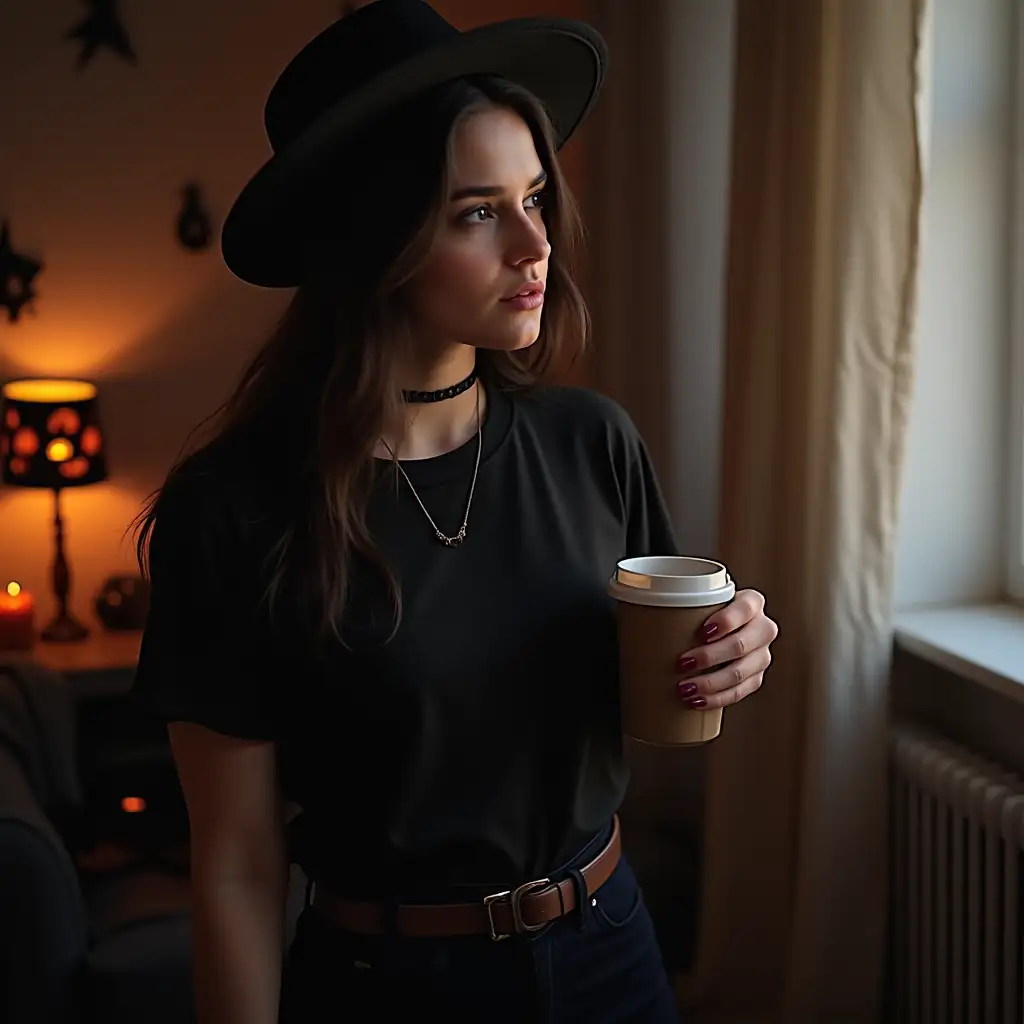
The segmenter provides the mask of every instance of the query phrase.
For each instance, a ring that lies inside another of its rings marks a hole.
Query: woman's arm
[[[169,726],[172,748],[187,806],[191,833],[191,865],[194,906],[194,972],[199,1024],[276,1024],[278,1019],[287,875],[282,801],[277,780],[275,744],[227,737],[200,725],[175,721]]]

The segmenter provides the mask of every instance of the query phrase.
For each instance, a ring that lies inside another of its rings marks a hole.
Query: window
[[[1013,556],[1022,567],[1022,514],[1008,518],[1010,496],[1024,493],[1024,474],[1008,472],[1019,463],[1024,399],[1016,397],[1017,413],[1010,412],[1010,338],[1017,333],[1024,339],[1024,232],[1021,228],[1021,330],[1011,329],[1013,224],[1014,116],[1024,117],[1024,101],[1015,112],[1018,71],[1015,50],[1017,0],[980,3],[957,0],[933,0],[927,37],[926,97],[922,97],[926,162],[913,401],[908,432],[898,546],[895,601],[898,610],[1004,601],[1011,588],[1024,600],[1024,571],[1008,573]],[[1017,422],[1012,441],[1007,424]],[[1024,218],[1024,184],[1019,191]]]
[[[926,158],[914,399],[910,416],[896,571],[896,640],[904,652],[1024,705],[1024,12],[1021,0],[932,0],[924,81],[931,92],[923,102]],[[999,711],[968,711],[972,695],[946,686],[941,677],[911,672],[902,678],[902,700],[945,716],[943,729],[958,737],[954,720],[972,724],[960,740],[976,746],[979,732],[1003,731]]]
[[[1016,16],[1015,35],[1016,47],[1012,153],[1012,259],[1010,331],[1010,360],[1008,473],[1007,559],[1006,589],[1008,596],[1019,602],[1024,602],[1024,58],[1024,13],[1017,2],[1014,6]]]

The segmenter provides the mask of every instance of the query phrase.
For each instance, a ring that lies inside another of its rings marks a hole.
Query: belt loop
[[[568,870],[568,875],[572,879],[576,894],[576,900],[578,915],[577,929],[581,931],[585,931],[589,922],[588,892],[587,883],[580,869],[571,866]]]

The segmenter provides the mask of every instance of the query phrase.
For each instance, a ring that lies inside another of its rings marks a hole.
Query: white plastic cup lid
[[[618,600],[638,605],[672,607],[699,607],[727,603],[735,597],[735,586],[724,564],[708,559],[683,556],[646,556],[621,560],[608,584],[608,593]]]

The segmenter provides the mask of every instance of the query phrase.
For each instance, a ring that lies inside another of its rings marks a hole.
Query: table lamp
[[[62,489],[101,482],[107,478],[104,438],[100,427],[95,386],[85,381],[46,379],[27,379],[8,382],[0,391],[0,480],[15,487],[48,488],[54,491],[55,558],[52,569],[52,586],[57,605],[57,614],[40,632],[44,641],[61,642],[83,640],[88,634],[88,628],[69,613],[70,572],[65,553],[60,501]]]

